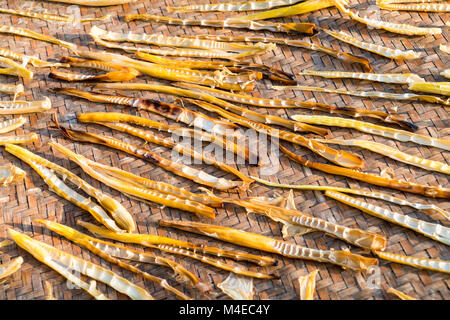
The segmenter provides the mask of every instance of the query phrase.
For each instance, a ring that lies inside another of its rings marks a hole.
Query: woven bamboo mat
[[[280,263],[272,269],[282,277],[279,281],[255,280],[255,299],[298,299],[298,277],[318,268],[316,299],[396,299],[385,292],[389,286],[421,299],[450,299],[450,278],[445,274],[417,269],[380,260],[380,268],[373,277],[343,270],[333,265],[284,258],[274,255]],[[51,113],[27,116],[29,122],[16,133],[33,132],[40,134],[40,141],[27,148],[71,170],[94,186],[115,197],[136,217],[139,233],[152,233],[235,250],[239,247],[175,230],[158,227],[156,223],[159,219],[196,219],[186,212],[147,204],[131,199],[89,177],[76,165],[52,151],[46,143],[52,138],[86,157],[151,178],[198,191],[198,186],[141,160],[105,147],[76,143],[64,139],[60,133],[50,127]],[[104,261],[88,251],[32,223],[35,218],[50,219],[83,230],[76,226],[76,220],[93,221],[89,214],[54,194],[31,168],[2,149],[0,153],[0,165],[11,162],[27,171],[26,180],[0,190],[0,241],[6,237],[6,227],[13,227],[58,248],[108,268],[145,288],[157,299],[175,299],[172,295],[140,277]],[[424,58],[405,62],[389,60],[363,51],[323,35],[314,40],[334,48],[369,58],[377,73],[416,73],[430,81],[445,81],[438,73],[449,66],[448,56],[438,49],[439,44],[449,41],[449,28],[443,27],[443,34],[438,36],[408,37],[370,29],[343,16],[334,7],[319,12],[277,20],[288,22],[310,21],[324,27],[348,32],[359,39],[405,50],[412,49],[424,53]],[[81,16],[92,18],[111,13],[112,21],[87,23],[81,26],[36,20],[1,14],[0,24],[20,26],[98,50],[87,34],[93,24],[113,31],[157,33],[167,35],[202,34],[249,35],[253,33],[209,28],[168,26],[156,23],[137,22],[123,23],[123,14],[148,13],[178,17],[165,12],[164,7],[206,1],[161,1],[151,0],[128,5],[100,8],[81,8]],[[385,235],[389,239],[386,251],[421,257],[450,259],[448,248],[419,234],[368,215],[326,197],[320,192],[295,192],[295,201],[299,210],[350,227],[356,227]],[[255,95],[270,98],[292,98],[380,110],[398,109],[400,115],[420,126],[419,134],[450,139],[448,112],[440,105],[359,98],[327,94],[270,90],[270,81],[259,82]],[[45,281],[51,283],[56,299],[91,299],[88,294],[78,289],[71,289],[66,280],[14,245],[3,249],[0,258],[1,264],[21,254],[25,261],[21,270],[0,284],[0,299],[45,299]],[[75,113],[91,111],[115,111],[138,114],[134,111],[113,105],[98,104],[51,93],[48,88],[70,85],[50,80],[46,69],[39,69],[33,80],[24,80],[27,101],[49,96],[62,121],[71,123],[76,127],[85,127],[76,123]],[[450,211],[450,202],[430,199],[371,186],[367,184],[310,170],[281,156],[279,173],[264,178],[274,182],[293,184],[316,184],[384,191],[410,200],[436,204]],[[296,74],[306,69],[323,70],[362,71],[359,66],[345,64],[327,55],[298,48],[278,46],[275,50],[254,58],[254,62],[268,65]],[[369,151],[350,149],[363,157],[367,164],[367,172],[378,173],[390,168],[396,177],[417,183],[450,187],[448,176],[405,165]],[[219,211],[214,223],[271,236],[281,238],[281,226],[261,216],[248,215],[240,208],[229,207]],[[53,59],[69,54],[65,48],[25,38],[0,35],[0,47],[46,59]],[[426,158],[448,163],[450,153],[434,148],[421,147],[411,143],[402,143],[340,128],[332,128],[332,136],[336,138],[363,138],[386,143],[403,151]],[[302,84],[352,90],[387,90],[402,93],[401,87],[353,80],[331,80],[309,77],[299,77]],[[385,20],[424,26],[443,26],[450,16],[446,14],[437,14],[381,11],[377,17]],[[219,299],[228,299],[216,286],[229,274],[186,258],[161,254],[180,262],[213,288]],[[76,14],[78,7],[41,1],[9,1],[0,1],[0,7],[32,9],[36,11],[63,14]],[[347,245],[343,242],[317,232],[289,240],[311,248],[342,248]],[[287,195],[288,191],[255,184],[248,194],[229,193],[233,197]],[[399,212],[428,221],[442,220],[437,216],[427,216],[408,207],[401,207],[374,200],[366,200]],[[88,131],[109,135],[139,144],[143,142],[126,135],[90,125]],[[144,270],[168,279],[177,286],[166,268],[142,264]],[[188,13],[177,16],[193,18],[224,18],[234,15],[218,13],[202,14]],[[286,117],[294,113],[310,114],[307,110],[266,110],[261,111]],[[98,287],[114,300],[127,298],[100,283]],[[144,92],[127,94],[173,101],[172,97]],[[242,172],[258,176],[258,167],[238,165]],[[316,159],[307,149],[288,147],[308,159]],[[374,0],[356,5],[363,13],[374,7]],[[205,172],[230,178],[212,167],[203,165]],[[171,156],[166,148],[150,146],[164,156]],[[167,121],[157,116],[143,112],[139,115],[162,121]],[[0,82],[14,82],[14,77],[0,76]],[[186,292],[195,296],[195,291],[181,287]],[[301,35],[291,35],[292,39],[302,39]],[[354,253],[362,253],[357,248],[351,248]],[[257,32],[271,37],[270,32]],[[259,269],[249,265],[252,270]]]

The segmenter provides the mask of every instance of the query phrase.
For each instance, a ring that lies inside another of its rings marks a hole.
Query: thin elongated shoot
[[[86,291],[97,299],[107,299],[104,295],[96,289],[94,282],[89,285],[73,274],[74,271],[85,275],[110,286],[116,290],[128,296],[133,299],[140,300],[153,300],[153,297],[144,289],[132,283],[126,279],[109,270],[98,265],[82,259],[63,251],[57,249],[40,241],[33,239],[26,235],[12,229],[8,229],[9,236],[18,246],[27,251],[39,261],[45,264],[75,284]]]
[[[317,140],[323,143],[327,143],[350,146],[354,146],[372,151],[398,161],[432,171],[440,172],[446,174],[450,174],[450,166],[444,163],[437,161],[425,159],[419,157],[414,155],[402,152],[397,149],[384,144],[379,143],[371,141],[363,140],[357,140],[349,139],[351,140],[335,139],[319,139]]]
[[[4,279],[9,276],[16,272],[20,269],[23,262],[23,258],[20,256],[18,257],[13,259],[6,263],[2,264],[0,264],[0,280]]]
[[[99,242],[98,240],[82,233],[70,227],[53,222],[52,221],[39,219],[34,221],[44,225],[47,228],[86,248],[97,255],[110,262],[118,265],[123,268],[140,275],[156,283],[168,291],[176,295],[179,299],[186,300],[190,300],[192,299],[168,284],[167,280],[154,276],[120,260],[97,248],[94,243]]]
[[[45,96],[43,100],[35,101],[17,101],[19,100],[12,101],[0,101],[0,115],[23,114],[43,112],[50,110],[52,105],[51,100]]]
[[[431,12],[450,12],[450,3],[411,3],[407,4],[401,3],[403,4],[393,3],[387,3],[384,1],[377,1],[377,4],[381,9],[397,11],[408,11]]]
[[[417,299],[410,296],[400,291],[393,288],[390,288],[386,291],[389,293],[393,294],[402,300],[417,300]]]
[[[439,224],[431,223],[402,214],[388,210],[383,208],[351,197],[334,191],[326,191],[325,195],[336,200],[358,209],[364,212],[377,217],[402,226],[408,228],[434,240],[438,241],[447,245],[450,245],[450,229]]]
[[[62,16],[54,14],[44,13],[40,13],[32,11],[26,10],[19,10],[4,8],[0,8],[0,13],[2,13],[21,16],[38,19],[46,21],[52,21],[61,22],[74,23],[78,22],[85,23],[83,22],[102,21],[110,18],[110,14],[99,18],[77,19],[73,17],[64,15]]]
[[[391,59],[419,59],[422,55],[421,53],[410,50],[405,51],[398,49],[394,49],[386,47],[379,45],[358,40],[350,35],[341,31],[337,32],[321,28],[325,32],[329,35],[337,39],[359,48]]]
[[[439,186],[430,186],[418,184],[402,180],[398,180],[394,179],[366,173],[346,168],[310,161],[300,156],[280,145],[280,150],[284,153],[291,159],[307,167],[331,174],[343,176],[371,184],[394,189],[402,191],[421,195],[433,198],[439,198],[450,199],[450,189]]]
[[[215,225],[186,221],[179,221],[159,220],[160,226],[172,227],[186,231],[201,234],[213,238],[243,246],[260,250],[279,254],[291,258],[314,260],[315,261],[332,263],[351,270],[358,271],[366,271],[370,266],[378,265],[378,260],[373,258],[368,258],[354,254],[348,251],[338,250],[323,250],[306,248],[295,244],[279,240],[273,238],[239,230]]]
[[[400,73],[384,74],[366,73],[354,72],[330,71],[325,71],[305,70],[298,74],[301,75],[307,75],[328,78],[334,79],[341,78],[347,78],[363,80],[378,82],[386,83],[399,84],[408,84],[414,82],[424,82],[425,80],[421,77],[415,74],[408,73],[404,74]]]
[[[437,259],[433,259],[418,257],[409,256],[387,252],[376,251],[375,253],[379,258],[393,262],[410,266],[417,268],[423,269],[450,274],[450,261],[448,261]]]
[[[24,66],[7,57],[0,56],[0,66],[4,68],[0,69],[0,74],[12,75],[24,78],[25,79],[32,79],[33,77],[33,72],[29,70]]]
[[[0,122],[0,134],[7,133],[16,129],[24,125],[27,121],[25,117],[20,116],[20,117]]]
[[[24,94],[24,86],[21,84],[16,85],[14,84],[1,84],[0,82],[0,92],[12,95],[14,95],[14,99],[17,96]]]
[[[408,88],[411,90],[416,91],[431,93],[442,95],[450,96],[450,82],[414,82],[415,83],[410,83]]]
[[[262,266],[268,266],[276,264],[276,259],[267,256],[255,255],[240,251],[236,251],[224,250],[216,247],[201,245],[190,242],[183,241],[171,238],[148,234],[115,233],[105,228],[81,221],[77,221],[78,224],[88,229],[92,233],[101,237],[128,243],[139,244],[145,246],[154,246],[158,248],[162,245],[186,249],[194,252],[228,258],[238,261],[244,261],[253,263]]]
[[[120,203],[93,187],[77,176],[68,170],[34,154],[26,149],[13,144],[7,144],[4,149],[28,164],[43,178],[46,183],[55,193],[90,213],[96,220],[115,232],[134,231],[136,227],[134,220],[131,215]],[[55,173],[58,173],[64,180],[68,180],[97,200],[100,206],[75,191],[65,184]]]
[[[26,66],[29,62],[33,67],[40,68],[47,67],[51,67],[64,66],[64,64],[59,63],[55,63],[41,60],[35,57],[29,56],[12,51],[7,49],[1,48],[0,49],[0,56],[1,56],[18,61],[23,62]]]
[[[201,12],[218,11],[222,12],[231,11],[253,11],[269,9],[275,7],[291,5],[295,4],[304,0],[264,0],[260,1],[256,1],[234,2],[228,3],[206,4],[197,4],[179,7],[167,7],[166,9],[170,12]]]
[[[27,133],[29,134],[22,135],[4,136],[0,136],[0,147],[1,145],[10,144],[26,144],[30,143],[35,142],[38,140],[38,135],[35,133]]]
[[[112,6],[125,4],[132,3],[136,2],[138,0],[49,0],[47,1],[53,2],[57,2],[71,4],[83,6],[95,7]]]
[[[420,145],[430,146],[450,151],[450,140],[441,139],[422,135],[414,133],[387,127],[352,119],[348,119],[333,117],[323,116],[293,115],[292,119],[308,123],[330,126],[333,126],[349,128],[361,131],[367,133],[377,135],[396,140],[404,142],[413,142]]]

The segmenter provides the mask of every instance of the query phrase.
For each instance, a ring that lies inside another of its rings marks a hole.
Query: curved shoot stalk
[[[44,100],[36,101],[17,101],[19,100],[11,101],[0,101],[0,115],[24,114],[32,113],[43,112],[47,111],[51,109],[51,101],[48,97],[44,97]]]
[[[354,118],[363,117],[370,117],[378,119],[388,123],[394,123],[413,132],[418,128],[413,124],[398,118],[385,112],[379,111],[374,111],[351,107],[350,106],[338,107],[321,103],[314,102],[300,101],[293,99],[271,99],[259,98],[241,94],[237,94],[217,89],[191,84],[182,84],[183,87],[191,88],[197,91],[211,95],[217,98],[239,103],[268,108],[301,108],[326,112],[333,114],[342,114],[354,117]],[[272,116],[268,116],[270,120],[265,123],[271,123],[278,124],[275,120],[279,119]],[[232,109],[227,106],[229,105],[221,105],[226,109],[230,109],[234,112],[236,108]],[[247,118],[252,119],[249,115],[252,111],[247,111]],[[284,126],[292,129],[292,123],[291,126],[285,125]],[[243,109],[238,109],[240,113]]]
[[[408,84],[414,82],[424,82],[425,80],[421,77],[415,74],[408,73],[404,74],[400,73],[384,74],[365,73],[357,72],[326,71],[305,70],[298,74],[301,75],[307,75],[328,78],[335,79],[344,78],[364,80],[377,82],[397,84]]]
[[[100,124],[104,122],[125,122],[137,125],[171,133],[184,137],[189,137],[201,141],[206,141],[211,142],[219,146],[240,156],[248,161],[250,157],[250,153],[249,149],[228,139],[199,130],[193,130],[178,126],[166,124],[146,118],[131,115],[122,113],[108,112],[93,112],[91,113],[82,113],[77,116],[78,121],[88,123],[98,123]]]
[[[0,264],[0,280],[4,279],[9,276],[16,272],[20,269],[23,262],[23,258],[20,256],[18,257],[13,259],[6,263],[2,264]]]
[[[26,17],[39,19],[41,20],[48,21],[65,22],[69,23],[82,22],[80,23],[95,21],[102,21],[110,18],[110,14],[99,18],[84,19],[76,20],[75,18],[68,16],[60,16],[55,14],[41,13],[25,10],[17,10],[4,8],[0,8],[0,13],[22,16]]]
[[[274,9],[267,11],[253,14],[235,18],[238,19],[249,20],[253,21],[258,20],[263,20],[267,19],[298,15],[302,14],[316,11],[330,7],[335,5],[333,0],[309,0],[293,5]]]
[[[359,48],[391,59],[419,59],[422,55],[421,53],[411,50],[403,51],[399,49],[394,49],[371,43],[361,41],[356,39],[350,35],[341,31],[337,32],[321,28],[325,32],[329,35],[337,39]]]
[[[97,248],[94,244],[97,240],[74,229],[48,220],[39,219],[34,221],[43,224],[47,228],[89,250],[95,254],[108,261],[116,264],[123,268],[140,275],[154,282],[175,295],[180,299],[187,300],[191,300],[191,298],[169,285],[167,280],[154,276],[120,260],[115,258],[112,256]]]
[[[404,142],[413,142],[420,145],[430,146],[450,151],[450,141],[448,140],[435,138],[401,130],[390,128],[352,119],[348,119],[333,117],[323,116],[293,115],[292,119],[308,123],[330,126],[334,126],[355,129],[367,133],[377,135],[396,140]]]
[[[137,183],[130,179],[130,174],[127,179],[121,177],[117,178],[114,174],[110,175],[104,172],[101,172],[92,168],[92,162],[80,155],[73,152],[59,144],[50,141],[50,145],[62,153],[71,160],[78,164],[83,170],[92,177],[104,183],[113,188],[130,196],[171,207],[176,208],[211,218],[215,217],[214,209],[207,206],[201,203],[173,195],[174,191],[170,193],[163,192],[167,189],[171,190],[176,189],[175,187],[169,188],[167,184],[162,183],[158,184],[150,180],[151,186],[156,184],[158,188],[150,189],[146,184],[145,187],[141,179]],[[119,171],[120,176],[128,177],[122,173]]]
[[[34,39],[59,45],[67,48],[71,50],[71,51],[75,51],[77,47],[75,44],[68,42],[49,36],[45,35],[32,31],[28,29],[17,27],[12,26],[0,25],[0,33],[10,34]]]
[[[228,190],[242,185],[242,181],[233,181],[222,178],[218,178],[208,174],[203,171],[163,157],[148,149],[144,149],[111,137],[99,135],[83,131],[64,128],[57,124],[58,127],[65,136],[70,139],[75,141],[93,143],[107,146],[127,153],[148,161],[158,166],[179,176],[183,177],[200,184],[220,190]]]
[[[450,12],[450,3],[426,3],[400,4],[386,3],[383,1],[377,1],[377,4],[381,9],[397,11],[408,11],[431,12],[439,12],[443,13],[446,12]]]
[[[238,261],[244,261],[253,263],[262,266],[267,266],[276,264],[276,260],[270,257],[266,256],[255,255],[239,251],[233,251],[225,250],[215,247],[207,246],[156,235],[146,234],[115,233],[105,228],[81,221],[77,221],[77,223],[87,229],[92,233],[100,237],[123,242],[138,244],[144,246],[161,249],[167,246],[177,249],[182,248],[197,253],[213,255],[219,257],[229,258]]]
[[[0,69],[0,74],[14,75],[15,76],[21,77],[25,79],[32,79],[33,77],[33,72],[25,68],[25,66],[19,64],[13,60],[9,58],[1,56],[0,57],[0,66],[4,68]]]
[[[248,213],[256,213],[264,215],[275,221],[283,223],[286,222],[292,225],[305,227],[316,231],[320,231],[334,237],[338,238],[356,246],[373,251],[375,250],[379,250],[383,251],[386,247],[387,240],[384,236],[371,232],[355,228],[351,228],[330,222],[320,218],[314,217],[297,210],[282,208],[278,206],[272,205],[265,202],[261,202],[256,198],[250,198],[249,200],[231,199],[225,201],[242,207],[246,209]]]
[[[350,146],[354,146],[366,149],[371,151],[401,162],[422,168],[426,170],[440,172],[446,174],[450,174],[450,166],[444,163],[432,160],[424,159],[410,154],[404,153],[395,148],[391,147],[387,145],[371,141],[363,140],[357,140],[349,139],[351,140],[331,139],[315,139],[321,142],[326,143]]]
[[[231,272],[230,275],[222,282],[217,285],[219,289],[234,300],[253,300],[254,292],[253,279],[240,276],[237,276]]]
[[[376,255],[381,258],[385,260],[418,268],[423,269],[446,273],[450,275],[450,262],[438,259],[433,259],[417,257],[407,256],[388,252],[384,252],[376,251]]]
[[[81,208],[87,211],[98,221],[115,232],[134,231],[136,227],[134,220],[129,212],[118,202],[112,198],[104,194],[99,190],[93,187],[77,176],[68,170],[30,152],[23,148],[13,144],[7,144],[5,150],[28,164],[41,176],[52,191]],[[75,191],[65,184],[55,173],[56,171],[64,180],[68,180],[97,200],[100,206]]]
[[[218,11],[222,12],[231,11],[255,11],[269,9],[275,7],[293,5],[304,0],[263,0],[261,1],[253,1],[225,3],[209,4],[197,4],[179,7],[167,7],[166,9],[170,12],[201,12]]]
[[[64,66],[64,64],[58,63],[49,62],[41,60],[35,57],[25,55],[17,53],[8,49],[0,48],[0,56],[14,60],[19,61],[26,65],[29,63],[34,67],[38,68],[45,67],[51,67]]]
[[[298,279],[299,285],[299,294],[300,300],[313,300],[314,298],[315,289],[316,285],[316,278],[318,273],[317,269],[304,276],[300,276]]]
[[[25,117],[20,116],[20,117],[0,122],[0,134],[10,132],[24,125],[27,121]]]
[[[4,136],[0,136],[0,147],[1,145],[10,144],[26,144],[30,143],[35,142],[38,140],[38,135],[35,133],[29,133],[24,135]]]
[[[314,260],[315,261],[332,263],[355,271],[366,271],[370,266],[378,265],[378,260],[373,258],[368,258],[345,251],[341,250],[327,250],[311,249],[287,242],[268,237],[231,228],[188,221],[177,221],[159,220],[160,226],[172,227],[186,231],[196,233],[224,241],[251,248],[278,254],[291,258]]]
[[[325,195],[336,200],[358,209],[364,212],[377,217],[415,231],[439,242],[450,245],[450,229],[441,225],[431,223],[402,214],[401,214],[370,204],[340,193],[332,191],[326,191]]]
[[[103,294],[96,289],[94,282],[89,285],[85,283],[78,277],[73,274],[73,270],[110,286],[116,290],[136,300],[153,300],[153,297],[144,289],[132,283],[126,279],[105,268],[62,251],[44,243],[33,239],[23,234],[12,229],[8,229],[9,236],[18,246],[27,251],[39,261],[45,264],[75,284],[79,286],[97,299],[107,299]]]
[[[346,0],[333,0],[335,5],[341,13],[348,15],[352,19],[371,27],[378,29],[382,29],[390,32],[407,35],[433,35],[442,33],[442,28],[428,28],[418,27],[410,25],[404,24],[400,24],[372,19],[366,17],[364,18],[346,8],[344,4]]]
[[[363,190],[346,188],[329,186],[309,185],[301,185],[281,184],[272,182],[255,177],[251,176],[254,180],[267,186],[290,189],[301,190],[328,191],[337,191],[337,192],[353,194],[377,199],[382,200],[396,204],[402,206],[408,206],[416,209],[425,213],[431,212],[440,214],[441,216],[450,221],[450,213],[440,208],[433,204],[424,204],[415,202],[411,202],[406,200],[395,197],[385,193],[368,191]]]
[[[414,83],[410,83],[409,85],[409,89],[415,91],[431,93],[450,96],[450,82],[427,82],[419,83],[421,82],[416,82]]]
[[[395,295],[402,300],[417,300],[417,299],[407,295],[404,293],[393,288],[389,288],[387,291],[387,292]]]
[[[371,98],[377,98],[398,100],[405,101],[422,101],[432,103],[442,104],[446,106],[450,106],[450,99],[444,99],[439,97],[427,95],[420,95],[411,93],[407,93],[397,94],[389,92],[371,91],[349,91],[341,89],[331,89],[318,87],[304,86],[272,86],[272,89],[280,90],[291,89],[301,90],[305,91],[322,92],[339,94]]]
[[[0,186],[4,187],[8,185],[24,179],[26,175],[26,172],[19,168],[11,164],[7,164],[9,165],[0,166]]]
[[[287,39],[281,38],[265,37],[255,36],[233,36],[211,35],[197,35],[195,36],[185,36],[188,37],[193,37],[201,39],[208,39],[220,41],[243,42],[255,42],[272,43],[290,46],[303,48],[309,50],[326,53],[331,56],[341,60],[347,63],[356,63],[361,64],[364,69],[368,72],[372,72],[373,70],[369,60],[365,58],[357,56],[344,52],[339,51],[316,43],[306,42],[298,40]]]
[[[147,111],[158,114],[172,120],[186,124],[206,131],[215,135],[224,136],[227,132],[234,131],[240,127],[230,122],[210,117],[202,113],[196,112],[178,105],[161,102],[156,100],[132,98],[123,96],[116,96],[97,93],[91,93],[71,88],[54,88],[53,91],[86,99],[93,102],[112,103]]]
[[[253,30],[266,30],[274,32],[280,32],[289,33],[293,31],[301,33],[310,34],[310,35],[315,33],[317,29],[313,23],[274,23],[262,22],[248,21],[231,18],[223,20],[204,20],[182,19],[172,18],[147,14],[141,14],[135,15],[126,15],[124,19],[126,22],[137,20],[151,21],[163,23],[170,25],[195,26],[200,26],[222,28],[233,28]]]
[[[439,186],[428,186],[414,183],[402,180],[397,180],[366,173],[350,169],[327,164],[319,163],[304,159],[304,158],[294,153],[280,145],[280,150],[284,153],[291,159],[307,167],[331,174],[343,176],[362,181],[367,183],[390,188],[406,192],[418,194],[429,197],[450,199],[450,189]]]

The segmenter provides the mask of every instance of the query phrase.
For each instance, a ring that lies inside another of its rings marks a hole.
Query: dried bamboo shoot
[[[377,4],[381,9],[397,11],[408,11],[431,12],[450,12],[450,3],[427,3],[399,4],[387,3],[384,1],[377,1]]]
[[[2,264],[0,264],[0,280],[4,279],[9,276],[16,272],[20,269],[23,262],[23,258],[20,256],[18,257],[13,259],[6,263]]]
[[[406,73],[406,74],[397,73],[389,74],[380,74],[368,73],[352,72],[330,71],[321,71],[309,70],[305,70],[298,74],[301,75],[306,75],[315,76],[334,79],[337,78],[347,78],[365,80],[385,83],[402,84],[408,84],[412,82],[424,82],[425,80],[419,76],[415,74]]]
[[[24,94],[24,86],[21,84],[16,85],[12,84],[4,84],[0,83],[0,92],[8,94],[14,95],[14,97]]]
[[[38,19],[46,21],[67,22],[73,23],[78,22],[85,23],[83,22],[102,21],[110,18],[110,14],[99,18],[95,18],[81,19],[77,21],[75,18],[68,16],[60,16],[55,14],[41,13],[25,10],[17,10],[4,8],[0,8],[0,13],[15,15]]]
[[[0,115],[25,114],[31,113],[42,112],[47,111],[51,109],[51,101],[48,97],[44,97],[44,100],[36,101],[0,101]]]
[[[393,288],[389,288],[387,291],[387,292],[395,295],[402,300],[418,300],[414,298],[410,296],[409,296],[404,293]]]
[[[222,12],[231,11],[253,11],[269,9],[275,7],[291,5],[295,4],[304,0],[264,0],[260,1],[236,2],[229,3],[207,4],[196,4],[187,6],[179,7],[167,7],[166,9],[170,12],[176,11],[179,12],[199,12],[218,11]]]
[[[38,135],[35,133],[29,133],[24,135],[4,136],[0,136],[0,147],[1,145],[10,144],[25,144],[35,142],[38,140]]]
[[[437,94],[450,96],[450,82],[415,82],[409,84],[409,88],[410,90]]]
[[[0,186],[4,187],[8,185],[21,180],[25,178],[26,174],[23,170],[11,164],[7,164],[9,165],[0,166]]]
[[[83,6],[90,6],[95,7],[108,6],[112,6],[125,4],[137,2],[137,0],[46,0],[52,2],[57,2],[71,4]]]
[[[20,117],[0,122],[0,134],[5,133],[7,133],[16,129],[24,125],[27,121],[25,117],[20,116]]]
[[[418,268],[440,272],[450,274],[450,262],[438,259],[433,259],[417,257],[408,256],[387,252],[381,252],[377,251],[376,253],[378,257],[393,262],[410,266]]]
[[[317,269],[307,274],[309,275],[301,276],[298,278],[299,286],[299,294],[300,300],[313,300],[314,298],[315,289],[316,283],[316,278],[318,273]]]

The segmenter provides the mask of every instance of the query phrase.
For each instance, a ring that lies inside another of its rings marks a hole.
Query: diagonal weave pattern
[[[380,260],[380,269],[370,276],[343,270],[336,266],[307,261],[287,259],[273,255],[280,262],[272,269],[282,277],[279,281],[255,280],[255,299],[298,299],[298,277],[318,268],[316,299],[394,299],[385,291],[389,286],[421,299],[450,299],[450,278],[445,274],[417,269]],[[102,146],[72,143],[51,127],[51,113],[26,116],[29,122],[16,133],[33,132],[40,134],[40,141],[27,147],[34,152],[69,169],[96,187],[118,199],[136,218],[139,233],[151,233],[231,249],[243,249],[232,245],[174,230],[157,227],[158,219],[195,219],[185,212],[146,204],[127,197],[89,177],[77,166],[52,151],[46,144],[51,138],[88,158],[141,175],[197,191],[198,186],[141,160]],[[0,190],[0,240],[6,239],[6,228],[12,227],[58,248],[108,268],[145,288],[157,299],[175,299],[172,295],[154,284],[103,260],[86,250],[32,223],[35,218],[50,219],[76,228],[76,220],[93,221],[90,215],[51,192],[40,177],[29,166],[0,149],[0,165],[11,162],[27,171],[26,180]],[[111,31],[158,33],[166,35],[203,34],[252,35],[248,32],[195,27],[183,27],[143,22],[123,23],[123,14],[148,13],[177,17],[221,19],[235,15],[231,13],[209,13],[167,14],[163,8],[201,2],[192,0],[144,1],[115,7],[87,8],[47,2],[0,0],[0,6],[71,15],[81,14],[84,19],[111,14],[113,20],[73,25],[0,14],[0,24],[24,27],[98,50],[87,34],[93,24]],[[448,56],[437,48],[449,40],[448,27],[444,27],[442,36],[408,37],[371,29],[340,15],[337,9],[333,7],[319,12],[275,20],[281,22],[313,22],[322,27],[345,31],[359,39],[405,50],[412,49],[424,53],[423,59],[408,61],[392,61],[360,50],[322,34],[311,40],[370,59],[376,73],[417,73],[428,81],[445,81],[438,73],[449,66]],[[320,192],[295,192],[295,201],[299,210],[347,226],[356,227],[385,235],[389,240],[386,251],[421,257],[450,259],[448,248],[444,245],[413,232],[371,216],[327,198]],[[441,105],[364,99],[329,94],[270,90],[271,83],[267,80],[259,83],[254,95],[269,98],[294,98],[378,110],[398,109],[399,114],[420,126],[418,133],[448,139],[450,135],[448,113]],[[61,276],[36,260],[29,254],[14,245],[1,249],[0,264],[22,254],[25,261],[21,270],[0,284],[0,299],[45,299],[44,281],[49,281],[57,299],[91,299],[88,294],[78,289],[72,289]],[[74,123],[74,128],[86,126],[76,124],[75,113],[94,111],[116,111],[137,114],[161,121],[167,121],[155,115],[111,105],[97,104],[49,92],[47,88],[71,86],[48,78],[49,69],[36,69],[34,80],[24,80],[27,101],[49,96],[62,122]],[[263,179],[290,184],[316,184],[384,191],[414,201],[439,204],[445,210],[450,210],[450,202],[430,199],[371,186],[361,182],[311,171],[281,155],[279,173]],[[327,55],[298,48],[279,46],[275,50],[252,59],[256,63],[263,63],[294,74],[306,69],[323,70],[362,71],[359,66],[347,65]],[[393,170],[395,177],[423,184],[450,186],[447,176],[405,165],[369,151],[341,147],[360,155],[367,162],[366,171],[378,174],[387,169]],[[260,216],[246,214],[243,209],[230,206],[220,210],[213,223],[281,238],[281,225]],[[450,153],[434,148],[421,147],[411,143],[402,143],[345,129],[332,128],[332,137],[345,139],[354,138],[370,139],[394,146],[402,151],[430,159],[448,163]],[[45,60],[69,54],[65,48],[25,38],[0,35],[0,47],[35,56]],[[450,15],[388,11],[375,11],[376,19],[425,26],[444,26]],[[373,90],[403,92],[403,87],[352,80],[329,80],[311,77],[299,77],[301,84],[352,90]],[[227,277],[227,273],[186,258],[163,254],[181,263],[213,288],[219,300],[228,298],[215,286]],[[320,233],[312,233],[289,240],[308,247],[321,249],[346,247],[345,243]],[[229,193],[234,197],[287,194],[287,190],[274,189],[255,183],[248,194]],[[179,286],[166,268],[147,265],[139,266],[155,275],[167,278],[177,287],[194,296],[196,291]],[[399,212],[429,221],[433,219],[408,207],[401,207],[374,200],[366,200]],[[98,126],[88,125],[89,131],[108,135],[141,145],[141,140]],[[307,110],[259,110],[286,117],[296,113],[310,114]],[[144,92],[126,94],[173,101],[173,97]],[[109,287],[99,284],[99,289],[114,299],[127,299]],[[242,172],[259,177],[259,169],[254,166],[238,165]],[[308,149],[295,147],[295,152],[310,159],[317,159]],[[355,5],[364,14],[375,7],[373,2]],[[232,177],[203,164],[204,170],[217,176]],[[152,149],[169,158],[171,151],[151,145]],[[17,78],[1,76],[0,83],[13,83]],[[274,36],[269,32],[258,32],[258,35]],[[293,39],[302,39],[302,35],[288,35]],[[357,248],[351,248],[354,253],[362,253]],[[2,94],[4,101],[11,98]],[[253,271],[259,268],[248,265]],[[433,217],[444,224],[440,217]]]

